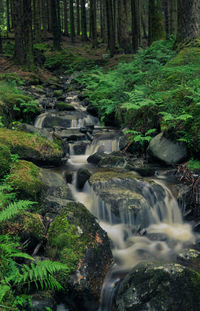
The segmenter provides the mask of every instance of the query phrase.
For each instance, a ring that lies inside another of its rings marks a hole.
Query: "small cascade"
[[[119,151],[119,139],[110,139],[104,140],[96,138],[96,139],[93,140],[90,145],[89,144],[86,150],[86,154],[89,155],[93,154],[97,152],[101,152],[110,153],[115,151]]]
[[[48,112],[46,112],[41,114],[36,118],[34,126],[37,128],[41,128],[39,129],[43,128],[43,122],[46,117],[48,114]]]

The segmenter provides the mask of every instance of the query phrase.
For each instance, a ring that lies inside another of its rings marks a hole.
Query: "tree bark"
[[[64,34],[67,36],[69,36],[68,27],[68,11],[67,0],[64,0]]]
[[[32,31],[32,13],[31,0],[23,0],[23,7],[24,25],[23,29],[24,39],[24,44],[25,58],[25,62],[31,71],[32,70],[34,66],[33,46]]]
[[[6,10],[7,24],[7,32],[10,32],[10,28],[11,30],[10,25],[10,1],[8,0],[6,0]]]
[[[200,37],[200,4],[199,0],[179,0],[179,33],[180,39],[181,41],[185,40],[187,41],[191,41],[199,37]]]
[[[34,15],[34,38],[35,42],[40,42],[41,40],[41,13],[40,0],[35,0],[33,1]]]
[[[149,30],[148,43],[150,46],[152,42],[157,40],[164,39],[165,39],[164,22],[164,17],[162,11],[161,0],[149,0]]]
[[[81,0],[81,23],[82,37],[82,41],[87,41],[87,22],[86,15],[85,0]]]
[[[53,41],[54,47],[56,50],[60,50],[61,48],[61,36],[60,29],[58,24],[57,7],[57,0],[51,0],[51,19],[52,23]]]
[[[13,23],[15,35],[15,57],[19,63],[19,64],[23,65],[25,61],[25,55],[23,41],[23,16],[22,12],[23,12],[22,0],[13,0]]]
[[[90,17],[91,33],[92,47],[95,48],[97,47],[97,33],[96,16],[96,0],[90,0]]]
[[[132,20],[132,39],[133,53],[136,53],[139,47],[140,41],[140,5],[139,0],[131,0],[131,4]]]
[[[76,15],[77,19],[76,17],[77,27],[77,35],[80,36],[80,1],[78,0],[76,0]]]
[[[75,33],[74,18],[74,11],[73,4],[73,0],[70,0],[70,32],[71,42],[74,43],[75,41]]]
[[[113,11],[112,0],[106,0],[106,12],[107,30],[107,36],[108,48],[110,52],[110,56],[112,57],[114,56],[115,48],[114,32],[113,17]]]
[[[118,39],[120,48],[124,50],[125,53],[130,53],[131,51],[131,46],[129,37],[128,24],[128,12],[127,1],[125,0],[119,0],[118,3]]]

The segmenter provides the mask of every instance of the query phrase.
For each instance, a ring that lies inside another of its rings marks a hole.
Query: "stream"
[[[108,180],[86,181],[82,188],[77,187],[78,170],[84,169],[94,174],[100,170],[98,166],[87,161],[88,157],[98,152],[108,154],[120,151],[120,141],[124,139],[120,130],[108,127],[101,128],[98,118],[88,114],[84,105],[79,99],[77,92],[70,92],[65,101],[73,107],[73,111],[64,111],[48,110],[38,116],[35,122],[35,128],[46,128],[62,139],[67,159],[62,168],[52,169],[62,175],[67,171],[72,173],[72,182],[68,184],[71,190],[74,200],[83,203],[92,214],[97,218],[100,225],[107,233],[111,244],[114,260],[114,264],[105,278],[102,290],[99,311],[112,311],[113,298],[119,286],[120,282],[131,269],[139,263],[151,261],[164,262],[174,262],[178,253],[183,247],[193,244],[196,238],[189,223],[184,223],[181,211],[176,200],[167,186],[167,181],[161,176],[143,178],[137,173],[132,171],[133,177],[118,177],[117,173],[125,175],[127,170],[119,167],[110,168],[110,171],[114,170],[114,178]],[[62,304],[57,307],[57,311],[68,311],[69,309]],[[133,186],[138,191],[136,195],[132,197]],[[109,172],[109,163],[108,162],[106,168]]]

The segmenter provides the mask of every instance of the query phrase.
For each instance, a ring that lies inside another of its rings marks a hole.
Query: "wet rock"
[[[185,249],[180,252],[179,253],[177,257],[177,261],[178,263],[183,265],[200,273],[200,251],[193,249]]]
[[[73,145],[73,151],[75,155],[81,155],[85,154],[86,149],[89,142],[87,141],[82,141],[78,142],[75,142]]]
[[[74,107],[70,105],[65,102],[61,102],[63,101],[59,102],[56,102],[55,104],[55,108],[60,111],[75,111],[75,108]]]
[[[54,172],[50,170],[46,170],[44,168],[41,172],[41,176],[43,183],[45,187],[42,194],[43,209],[43,213],[50,213],[55,216],[60,210],[60,209],[64,208],[69,201],[73,200],[72,194],[70,189],[62,175]]]
[[[91,104],[90,103],[87,107],[87,112],[92,115],[96,117],[98,117],[98,109]]]
[[[42,124],[43,129],[44,128],[53,128],[57,126],[65,128],[69,128],[74,125],[78,124],[78,120],[81,119],[83,119],[84,115],[80,112],[74,111],[68,111],[67,113],[63,111],[64,112],[49,112],[44,114],[43,116],[44,116]]]
[[[163,188],[152,180],[144,180],[134,172],[114,169],[101,169],[90,177],[89,182],[95,195],[97,195],[96,200],[99,200],[99,206],[105,206],[98,213],[99,217],[104,217],[106,221],[122,222],[138,226],[138,223],[142,229],[146,227],[150,224],[149,214],[152,208],[156,208],[157,201],[160,205],[159,209],[166,211],[166,206],[164,200],[166,194]],[[112,216],[111,215],[110,208],[112,212]],[[108,218],[112,217],[112,220]]]
[[[67,183],[72,183],[73,177],[73,173],[71,172],[65,171],[63,175],[63,176],[65,179]]]
[[[57,278],[64,288],[69,293],[70,304],[75,304],[77,311],[81,306],[81,310],[88,310],[87,307],[88,300],[97,307],[100,295],[102,283],[112,261],[112,256],[109,241],[106,233],[101,228],[96,221],[95,217],[91,215],[88,211],[82,204],[73,202],[75,203],[68,203],[66,207],[59,214],[51,224],[48,232],[47,255],[51,258],[67,264],[70,270],[58,275]],[[68,295],[64,294],[63,297],[68,303]]]
[[[150,143],[147,152],[148,150],[148,155],[151,160],[158,160],[166,164],[166,165],[170,165],[178,163],[184,160],[187,156],[187,152],[186,148],[184,144],[179,142],[174,142],[169,139],[165,138],[163,133],[160,133],[153,138]]]
[[[87,160],[88,163],[97,164],[103,159],[104,159],[105,155],[103,152],[96,152],[96,153],[88,157]]]
[[[19,130],[20,130],[24,131],[28,133],[32,133],[35,134],[35,133],[53,142],[54,140],[53,133],[49,131],[46,129],[40,128],[42,129],[34,127],[33,125],[23,123],[21,124],[20,125]]]
[[[31,307],[27,307],[26,310],[30,311],[34,310],[35,311],[45,311],[49,310],[56,311],[56,303],[52,296],[51,297],[49,291],[48,293],[47,291],[45,296],[45,292],[41,292],[41,294],[36,294],[32,295],[32,309]],[[52,295],[54,294],[52,293],[51,293]]]
[[[200,274],[181,265],[177,264],[167,264],[165,265],[153,263],[143,263],[132,269],[132,270],[124,279],[121,284],[115,300],[116,302],[116,311],[128,311],[132,310],[143,311],[153,311],[158,310],[169,311],[186,311],[190,310],[197,311],[200,309],[200,296],[198,292],[200,284]]]
[[[78,189],[82,189],[84,186],[87,180],[89,180],[89,179],[91,175],[91,174],[87,169],[81,168],[80,168],[77,173],[77,185]]]
[[[51,142],[37,135],[24,132],[11,130],[3,128],[0,131],[0,142],[3,141],[6,145],[10,147],[11,152],[19,155],[20,158],[36,163],[59,165],[62,163],[63,152],[61,148],[58,144]]]

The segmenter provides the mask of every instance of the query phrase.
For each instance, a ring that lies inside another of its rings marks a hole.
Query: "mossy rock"
[[[92,295],[92,299],[99,299],[100,291],[106,273],[112,261],[112,256],[109,241],[106,233],[101,228],[92,214],[80,203],[70,202],[63,208],[59,214],[51,224],[48,233],[48,241],[46,251],[46,255],[52,259],[61,261],[69,266],[69,273],[59,274],[58,279],[65,289],[73,288],[85,293],[88,292]]]
[[[4,177],[5,174],[9,172],[11,161],[11,153],[9,147],[8,147],[2,143],[0,141],[0,178]]]
[[[74,111],[75,109],[74,107],[64,102],[58,102],[55,104],[55,108],[59,110],[60,111]]]
[[[5,143],[10,149],[12,153],[18,154],[21,159],[29,160],[36,163],[40,163],[60,165],[61,163],[61,159],[63,155],[63,151],[62,151],[60,146],[41,137],[36,134],[32,134],[24,132],[12,130],[4,128],[0,128],[0,142]]]
[[[63,93],[63,91],[61,90],[55,90],[54,92],[54,96],[57,97],[61,96]]]
[[[165,265],[157,263],[142,263],[135,267],[124,279],[121,284],[116,297],[116,311],[128,311],[132,310],[143,311],[149,310],[150,311],[156,310],[169,311],[187,311],[189,310],[196,311],[200,310],[200,297],[199,293],[200,281],[200,274],[181,265],[177,264],[165,264]]]
[[[23,160],[21,160],[14,164],[14,165],[11,169],[8,181],[14,189],[19,194],[20,198],[24,199],[26,198],[36,200],[38,199],[42,189],[43,184],[41,178],[40,174],[40,170],[37,166],[30,162]]]
[[[26,211],[20,217],[19,223],[21,224],[21,234],[19,234],[25,238],[23,239],[31,238],[35,239],[38,241],[40,241],[44,239],[45,237],[45,228],[42,219],[41,215],[33,213],[28,212]]]

